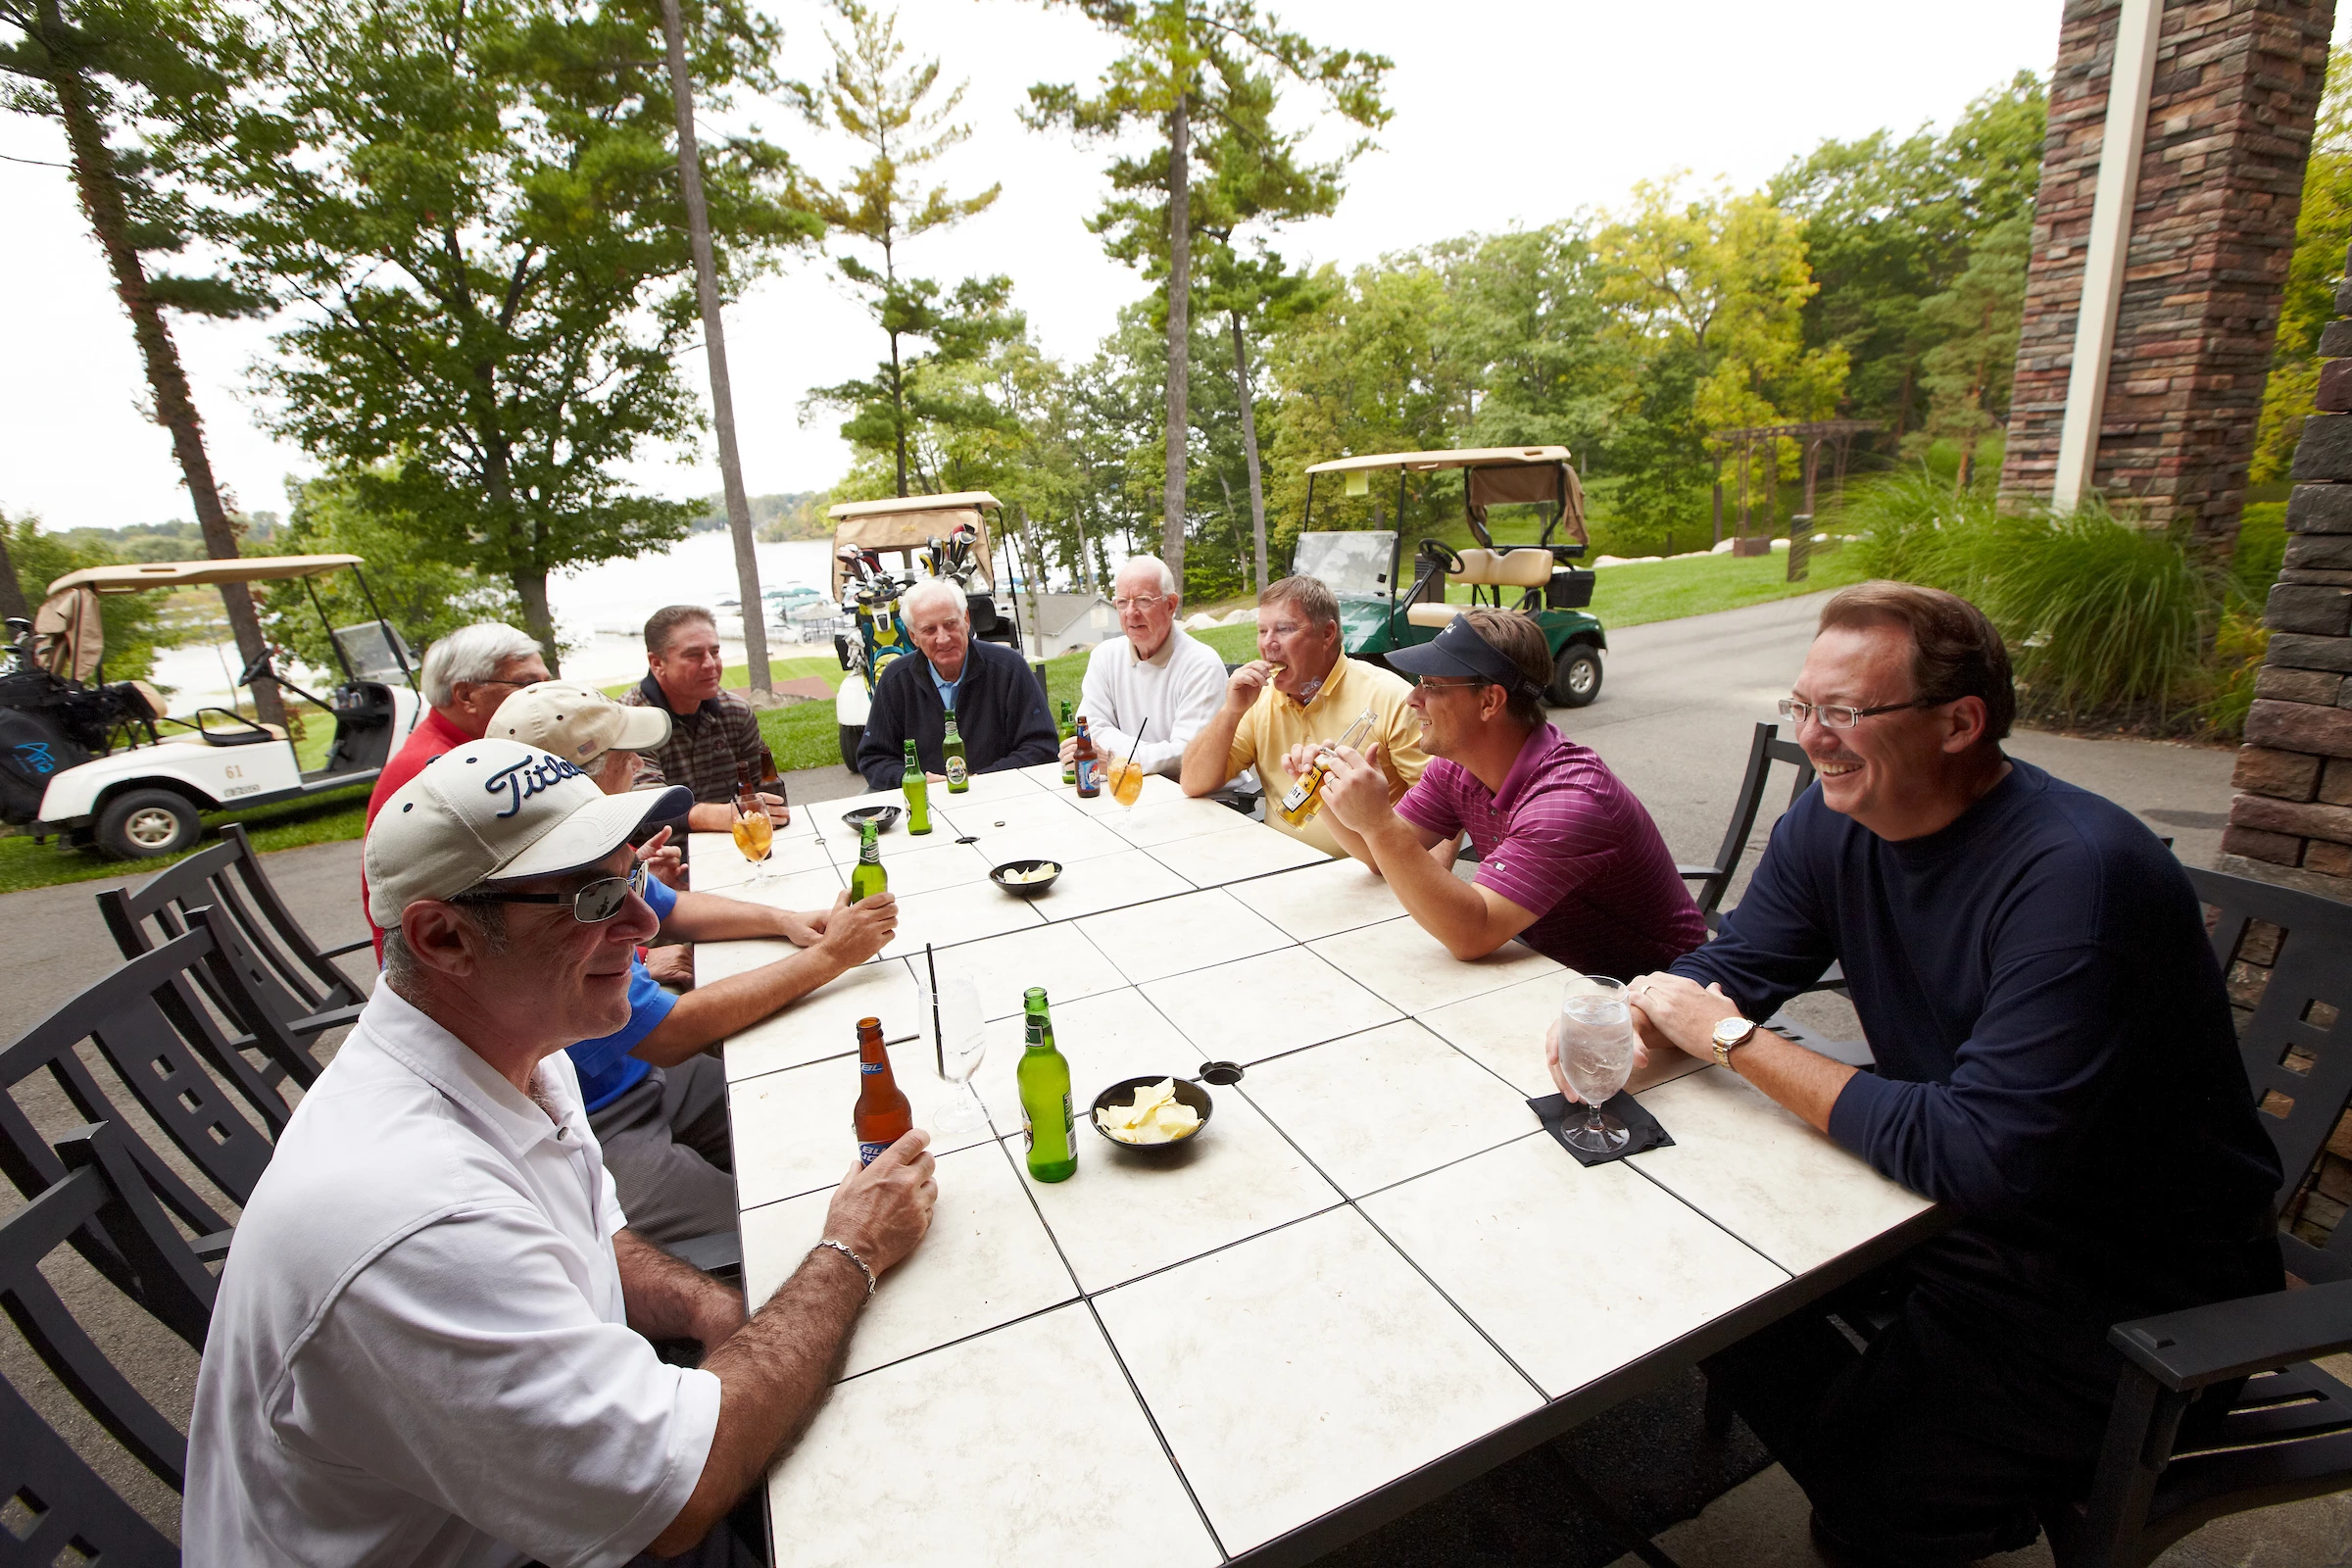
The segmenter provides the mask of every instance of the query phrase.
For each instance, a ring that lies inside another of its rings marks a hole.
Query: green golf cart
[[[1401,586],[1399,539],[1396,530],[1301,531],[1292,570],[1323,580],[1340,600],[1345,652],[1383,665],[1390,651],[1430,641],[1459,612],[1481,603],[1529,613],[1544,631],[1555,664],[1547,695],[1553,704],[1577,709],[1592,702],[1600,690],[1606,630],[1589,611],[1596,573],[1572,563],[1588,549],[1581,485],[1563,446],[1377,454],[1338,459],[1309,466],[1304,525],[1311,528],[1317,479],[1339,474],[1348,497],[1368,495],[1374,474],[1396,471],[1396,517],[1404,517],[1406,475],[1462,468],[1468,528],[1479,547],[1459,552],[1433,538],[1419,540],[1409,585]],[[1533,544],[1497,545],[1490,529],[1490,514],[1497,507],[1535,507],[1538,537]],[[1447,603],[1448,584],[1469,587],[1469,604]]]

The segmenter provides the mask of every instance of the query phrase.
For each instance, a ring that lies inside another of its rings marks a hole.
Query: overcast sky
[[[1950,121],[1968,100],[2027,68],[2046,75],[2055,54],[2062,0],[1979,0],[1965,8],[1828,0],[1766,8],[1743,0],[1685,0],[1679,5],[1308,0],[1280,7],[1283,23],[1318,41],[1389,54],[1394,119],[1355,171],[1338,216],[1293,230],[1279,243],[1288,258],[1349,265],[1467,231],[1533,225],[1622,203],[1634,181],[1683,170],[1751,187],[1823,139]],[[111,526],[191,515],[165,434],[137,412],[147,396],[128,329],[62,169],[62,139],[50,123],[0,118],[0,200],[9,241],[0,247],[0,297],[11,301],[10,363],[0,378],[0,511],[38,513],[51,527]],[[1075,14],[1015,0],[902,0],[901,32],[911,53],[941,57],[944,80],[969,79],[963,110],[973,134],[940,169],[958,195],[1002,180],[1004,193],[988,213],[906,252],[916,271],[945,278],[1002,270],[1050,353],[1082,361],[1141,285],[1136,274],[1104,259],[1081,220],[1099,202],[1105,152],[1022,129],[1014,114],[1034,80],[1090,81],[1114,51]],[[728,334],[747,484],[754,494],[824,487],[847,466],[836,415],[800,421],[805,390],[866,372],[881,340],[821,257],[808,256],[767,279],[729,314]],[[317,471],[302,454],[260,430],[246,369],[270,352],[270,323],[182,320],[176,326],[220,478],[248,510],[282,510],[285,476]],[[823,178],[846,173],[855,150],[774,105],[739,105],[719,125],[759,124]],[[718,490],[714,456],[649,452],[630,476],[662,494],[698,496]],[[766,0],[786,29],[786,73],[813,79],[827,60],[818,2]],[[689,378],[706,387],[699,354]]]

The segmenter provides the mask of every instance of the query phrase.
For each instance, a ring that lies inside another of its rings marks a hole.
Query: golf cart
[[[1542,626],[1554,660],[1554,676],[1546,694],[1554,705],[1582,708],[1594,700],[1601,685],[1605,630],[1589,610],[1596,573],[1571,564],[1588,549],[1581,485],[1563,446],[1368,455],[1334,460],[1309,466],[1304,524],[1311,526],[1317,477],[1340,474],[1349,497],[1369,494],[1372,474],[1394,470],[1397,473],[1396,516],[1404,517],[1406,474],[1463,469],[1467,525],[1479,547],[1457,553],[1436,539],[1420,540],[1409,584],[1400,588],[1398,535],[1395,530],[1300,532],[1292,569],[1323,580],[1340,600],[1345,653],[1382,664],[1391,651],[1427,642],[1463,611],[1479,604],[1522,610]],[[1490,530],[1490,511],[1500,506],[1540,507],[1540,534],[1533,544],[1497,545]],[[1470,604],[1446,603],[1448,583],[1470,587]]]
[[[947,579],[965,593],[973,637],[1018,647],[1017,628],[997,611],[986,513],[1001,510],[1001,503],[987,491],[975,491],[837,504],[827,514],[835,521],[833,594],[854,624],[835,635],[836,652],[846,675],[835,699],[842,760],[853,771],[875,682],[885,667],[914,648],[898,610],[898,601],[922,575]],[[887,571],[880,556],[884,550],[897,550],[904,572]]]
[[[422,711],[408,648],[382,617],[328,631],[344,678],[325,702],[274,671],[267,653],[244,671],[239,685],[263,675],[335,716],[335,736],[323,766],[305,771],[285,731],[223,708],[204,707],[182,720],[166,716],[164,698],[143,681],[103,682],[99,596],[200,585],[310,578],[363,564],[355,555],[326,555],[159,563],[87,568],[54,580],[33,623],[10,620],[11,656],[0,672],[0,819],[132,860],[176,853],[193,846],[201,829],[200,811],[298,800],[373,781]]]

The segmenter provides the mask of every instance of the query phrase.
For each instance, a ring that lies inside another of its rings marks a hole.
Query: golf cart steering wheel
[[[1450,575],[1462,575],[1466,569],[1466,564],[1460,556],[1449,547],[1435,539],[1424,538],[1419,541],[1417,555],[1443,557],[1446,571]]]

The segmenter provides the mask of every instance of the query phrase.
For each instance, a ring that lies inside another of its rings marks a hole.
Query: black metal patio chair
[[[2126,1359],[2090,1496],[2043,1515],[2060,1568],[2140,1568],[2185,1533],[2224,1515],[2339,1491],[2352,1485],[2352,1389],[2311,1362],[2352,1348],[2352,1224],[2339,1223],[2323,1245],[2281,1227],[2278,1241],[2294,1288],[2118,1325],[2109,1338]],[[2352,1107],[2352,1038],[2335,1039],[2338,1024],[2352,1008],[2352,907],[2306,893],[2190,866],[2189,876],[2210,915],[2211,941],[2241,1009],[2241,1058],[2284,1173],[2276,1207],[2285,1215],[2313,1179],[2328,1141]],[[2225,1413],[2192,1410],[2204,1391],[2241,1377],[2246,1380]]]
[[[363,990],[332,961],[370,946],[367,938],[322,950],[290,912],[270,880],[240,824],[223,826],[222,839],[135,887],[98,893],[102,914],[125,958],[133,958],[197,926],[195,911],[208,906],[216,910],[216,924],[234,925],[234,942],[223,946],[221,964],[233,963],[245,974],[245,984],[267,1024],[244,1023],[254,1036],[240,1048],[258,1050],[268,1060],[267,1076],[288,1075],[307,1088],[321,1069],[313,1053],[321,1035],[354,1022],[366,1000]],[[208,976],[202,981],[206,995],[227,1017],[238,1017],[218,983]]]
[[[1711,931],[1720,928],[1720,906],[1747,850],[1775,763],[1792,764],[1795,774],[1788,800],[1791,807],[1816,777],[1812,761],[1795,742],[1778,739],[1777,724],[1761,722],[1755,724],[1749,753],[1724,838],[1711,862],[1678,864],[1679,875],[1692,883],[1691,894]]]
[[[29,1090],[45,1075],[80,1122],[113,1124],[121,1129],[130,1162],[165,1207],[195,1235],[194,1250],[205,1259],[224,1256],[232,1225],[220,1208],[244,1203],[268,1163],[289,1112],[278,1093],[236,1051],[196,997],[192,977],[213,950],[210,935],[198,928],[124,965],[62,1006],[0,1054],[0,1167],[26,1199],[36,1198],[65,1178],[67,1169],[35,1123]],[[95,1048],[111,1077],[217,1193],[203,1196],[146,1142],[78,1050],[85,1043]],[[83,1255],[121,1289],[136,1291],[120,1258],[94,1232],[81,1240]]]
[[[116,1128],[104,1124],[76,1129],[54,1151],[70,1172],[0,1225],[0,1303],[35,1356],[92,1418],[142,1465],[175,1491],[185,1491],[186,1439],[132,1384],[69,1310],[42,1265],[64,1246],[98,1230],[143,1285],[138,1299],[192,1347],[200,1349],[214,1296],[210,1274],[190,1264],[178,1235],[153,1204]],[[11,1383],[0,1378],[0,1565],[91,1562],[161,1568],[180,1562],[179,1549],[130,1506]]]

